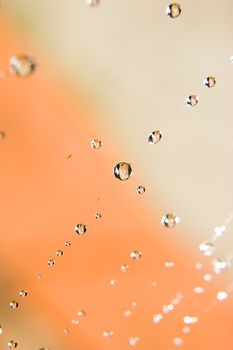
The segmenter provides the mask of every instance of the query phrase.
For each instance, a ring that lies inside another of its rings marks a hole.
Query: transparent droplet
[[[169,304],[167,305],[163,305],[162,310],[163,308],[163,313],[166,314],[173,310],[174,309],[174,305],[173,304]]]
[[[10,58],[10,63],[11,69],[15,74],[16,75],[20,77],[27,77],[29,76],[35,71],[36,67],[36,63],[34,59],[30,56],[23,54],[15,56],[14,56]]]
[[[199,100],[199,99],[197,95],[191,95],[186,99],[186,103],[190,106],[192,106],[192,107],[197,105]]]
[[[111,281],[110,279],[110,284],[113,285],[115,285],[117,281],[116,279],[112,279]]]
[[[217,258],[218,259],[214,259],[212,263],[213,269],[216,274],[220,274],[221,273],[229,267],[229,263],[221,259]]]
[[[132,251],[130,254],[130,257],[135,260],[139,260],[141,258],[142,254],[140,251],[134,250],[136,251]]]
[[[213,254],[215,250],[215,248],[213,244],[213,243],[205,241],[206,242],[204,242],[199,245],[199,249],[205,256],[209,256]]]
[[[215,86],[216,82],[216,81],[215,77],[211,76],[207,77],[204,81],[204,85],[209,88],[211,88]]]
[[[214,229],[214,230],[216,237],[221,237],[224,232],[225,232],[226,228],[225,226],[221,226],[221,227],[216,226]]]
[[[123,313],[124,317],[130,317],[132,315],[132,311],[131,310],[127,310]]]
[[[136,189],[136,192],[139,194],[144,194],[146,190],[145,187],[140,185],[140,187],[139,185]]]
[[[171,261],[169,261],[165,263],[165,268],[171,268],[175,266],[175,263]]]
[[[12,301],[9,303],[9,307],[12,309],[14,309],[18,308],[19,305],[17,301]]]
[[[48,266],[50,267],[54,265],[55,264],[55,260],[53,259],[49,259],[48,262]]]
[[[37,278],[40,279],[42,279],[43,276],[40,272],[38,275],[37,273]]]
[[[177,337],[173,339],[173,341],[174,345],[179,346],[180,346],[184,343],[183,342],[182,338]]]
[[[188,334],[190,332],[190,328],[187,326],[185,326],[185,328],[184,326],[182,330],[184,334]]]
[[[208,282],[212,280],[212,276],[209,274],[205,274],[203,277],[206,282]]]
[[[172,18],[174,18],[178,17],[181,13],[181,8],[180,4],[176,3],[171,3],[168,7],[167,5],[166,11],[167,15]]]
[[[199,286],[197,286],[194,288],[194,292],[197,294],[203,294],[204,292],[204,288]]]
[[[133,336],[135,337],[130,337],[129,339],[129,343],[131,346],[135,346],[139,341],[141,339],[137,336]]]
[[[114,168],[114,174],[116,178],[122,181],[128,180],[132,174],[132,169],[130,164],[125,162],[119,162]]]
[[[28,294],[27,290],[22,290],[19,292],[19,296],[22,298],[26,297]]]
[[[57,256],[60,257],[63,255],[63,251],[61,250],[57,250],[56,253]]]
[[[69,335],[69,329],[68,328],[64,328],[63,331],[63,333],[67,335],[68,333]]]
[[[83,224],[77,224],[75,227],[75,232],[80,235],[81,235],[85,234],[87,230],[87,226]]]
[[[201,263],[196,263],[195,267],[197,268],[195,269],[201,270],[203,268],[203,264]]]
[[[97,139],[93,139],[91,142],[91,147],[94,149],[99,149],[103,146],[103,142]]]
[[[148,139],[148,143],[152,144],[156,144],[157,143],[161,140],[162,136],[162,132],[158,130],[151,132],[149,135]]]
[[[100,4],[100,0],[86,0],[86,2],[89,6],[94,7],[98,6]]]
[[[122,272],[124,272],[128,271],[129,267],[129,265],[125,264],[123,264],[123,266],[122,264],[120,268]]]
[[[0,130],[0,141],[4,139],[6,135],[5,134],[4,132]]]
[[[131,307],[137,307],[137,302],[136,301],[132,301],[131,305],[133,306]]]
[[[78,317],[85,317],[86,316],[86,312],[83,310],[81,310],[77,312]]]
[[[77,325],[79,324],[79,321],[75,319],[73,319],[72,322],[72,324]]]
[[[10,341],[9,341],[7,345],[9,349],[15,349],[17,346],[18,345],[16,341],[12,340]]]
[[[112,337],[114,334],[115,333],[111,330],[106,330],[104,331],[103,332],[103,337],[107,337],[105,338]]]
[[[217,293],[217,300],[222,301],[227,299],[228,297],[228,293],[224,291],[221,291]]]
[[[169,228],[172,228],[176,226],[180,221],[179,216],[178,218],[175,214],[169,213],[165,215],[164,215],[161,220],[161,223],[165,226]]]
[[[71,242],[70,241],[66,241],[65,243],[65,247],[70,247],[71,246]]]
[[[2,331],[2,326],[0,324],[0,336],[2,334],[3,330]]]
[[[188,316],[184,316],[183,321],[184,323],[189,325],[192,324],[193,324],[198,322],[198,318],[194,316],[192,316],[186,315]]]
[[[154,315],[153,318],[153,322],[157,324],[158,323],[162,320],[163,316],[160,312],[159,314]]]
[[[95,217],[97,220],[101,219],[102,215],[100,213],[96,213],[95,216]]]

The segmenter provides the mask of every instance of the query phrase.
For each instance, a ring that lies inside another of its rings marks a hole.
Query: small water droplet
[[[101,219],[102,215],[100,213],[96,213],[95,216],[95,217],[97,220]]]
[[[73,319],[72,322],[72,324],[77,325],[79,324],[79,321],[75,319]]]
[[[67,335],[68,333],[69,335],[69,329],[68,328],[64,328],[63,331],[63,333]]]
[[[141,339],[137,336],[133,336],[135,337],[130,337],[129,339],[129,343],[131,346],[135,346],[139,341]]]
[[[187,326],[185,326],[185,328],[184,326],[182,330],[184,334],[188,334],[190,332],[190,328]]]
[[[19,292],[19,296],[22,298],[26,297],[28,294],[27,290],[22,290]]]
[[[110,284],[113,285],[115,285],[117,281],[116,279],[112,279],[111,281],[110,279]]]
[[[158,130],[154,131],[153,131],[149,134],[148,141],[149,144],[154,144],[158,143],[161,140],[162,136],[162,132]]]
[[[165,268],[171,268],[175,266],[175,263],[171,261],[169,261],[165,263]]]
[[[4,139],[6,136],[4,132],[0,130],[0,141]]]
[[[199,286],[197,286],[194,288],[194,292],[197,294],[203,294],[204,292],[204,288]]]
[[[3,330],[2,331],[2,326],[0,324],[0,336],[2,334]]]
[[[175,214],[169,213],[165,215],[164,215],[161,220],[161,223],[165,226],[169,228],[172,228],[176,226],[180,221],[179,216],[178,218]]]
[[[65,247],[70,247],[71,246],[71,242],[70,241],[66,241],[65,243]]]
[[[30,56],[23,54],[21,55],[14,56],[10,58],[10,63],[11,69],[15,74],[16,75],[20,77],[27,77],[29,76],[35,71],[36,67],[36,63],[34,59]]]
[[[83,310],[81,310],[77,312],[77,316],[80,317],[85,317],[86,316],[86,312]]]
[[[131,310],[127,310],[123,313],[124,317],[130,317],[132,315],[132,311]]]
[[[205,241],[206,242],[204,242],[199,245],[199,249],[205,256],[209,256],[213,254],[215,250],[215,248],[213,244],[213,243]]]
[[[136,189],[136,192],[139,194],[144,194],[146,190],[145,187],[140,185],[140,187],[139,185]]]
[[[225,232],[226,228],[225,226],[221,226],[221,227],[216,226],[214,229],[214,230],[216,237],[221,237],[224,232]]]
[[[181,13],[181,8],[180,4],[176,3],[171,3],[166,9],[166,13],[169,17],[174,18],[178,17]]]
[[[228,297],[228,293],[224,291],[219,291],[217,294],[217,300],[220,301],[226,300]]]
[[[214,259],[212,263],[213,269],[216,274],[220,274],[221,273],[229,267],[229,263],[228,263],[225,261],[221,259],[217,258],[218,259]]]
[[[197,105],[199,100],[198,96],[196,95],[191,95],[187,97],[186,101],[187,105],[191,106],[192,107]]]
[[[203,268],[203,264],[201,263],[196,263],[195,267],[197,268],[195,269],[201,270]]]
[[[184,323],[189,325],[192,324],[193,324],[198,322],[198,318],[194,316],[192,316],[186,315],[188,316],[184,316],[183,321]]]
[[[128,180],[131,177],[132,173],[132,169],[130,164],[125,162],[119,162],[114,168],[114,174],[116,178],[122,181]]]
[[[142,253],[140,251],[134,250],[136,251],[132,251],[130,254],[130,257],[135,260],[139,260],[142,256]]]
[[[87,226],[83,224],[77,224],[75,227],[75,232],[80,235],[81,235],[85,234],[87,230]]]
[[[211,76],[207,77],[204,81],[204,85],[209,88],[211,88],[215,86],[216,82],[216,81],[215,77]]]
[[[12,309],[14,309],[18,308],[19,305],[17,301],[12,301],[9,303],[9,307]]]
[[[137,307],[137,302],[136,301],[132,301],[131,305],[133,306],[131,307]]]
[[[98,6],[100,4],[100,0],[86,0],[86,2],[89,6],[94,7]]]
[[[91,147],[94,149],[99,149],[103,146],[103,142],[97,139],[93,139],[91,142]]]
[[[177,337],[173,339],[173,343],[177,346],[181,346],[183,343],[183,342],[182,338]]]
[[[174,305],[173,304],[169,304],[167,305],[163,305],[162,310],[163,308],[163,313],[166,314],[173,310],[174,309]]]
[[[54,265],[55,264],[55,260],[53,259],[49,259],[48,262],[48,266],[50,267]]]
[[[212,276],[209,274],[205,274],[203,277],[206,282],[208,282],[212,280]]]
[[[61,250],[57,250],[56,252],[56,256],[61,257],[63,255],[63,251]]]
[[[9,341],[7,345],[9,349],[13,349],[17,347],[18,343],[16,341],[12,340],[10,341]]]
[[[37,273],[37,278],[40,279],[44,276],[40,273],[38,275]]]
[[[154,315],[153,318],[153,322],[157,324],[158,323],[162,320],[163,316],[160,312],[159,314]]]
[[[103,337],[108,338],[113,336],[114,334],[115,333],[111,330],[107,330],[103,331]]]
[[[122,272],[124,272],[128,271],[129,267],[129,265],[125,264],[123,264],[123,266],[122,264],[120,268]]]

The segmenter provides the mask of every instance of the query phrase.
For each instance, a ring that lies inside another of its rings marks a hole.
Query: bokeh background
[[[1,234],[0,251],[0,345],[3,350],[10,340],[15,340],[19,349],[68,349],[100,350],[131,349],[130,338],[137,337],[135,348],[149,350],[156,348],[165,350],[184,349],[233,350],[232,320],[232,229],[233,209],[232,198],[233,152],[232,129],[232,66],[233,44],[232,1],[181,1],[181,16],[175,19],[168,18],[165,11],[169,3],[157,0],[102,0],[97,7],[89,7],[85,0],[2,0],[0,11],[0,128],[7,136],[0,141],[0,230]],[[10,70],[9,58],[20,53],[32,55],[38,63],[36,71],[26,79],[15,76]],[[113,167],[120,161],[130,162],[133,170],[132,177],[127,181],[118,181],[113,174]],[[177,214],[181,221],[175,228],[169,229],[161,225],[161,217],[170,212]],[[215,252],[210,256],[205,256],[198,248],[203,241],[213,241]],[[163,134],[161,141],[153,146],[147,142],[148,136],[152,130],[161,130]],[[228,262],[228,268],[217,274],[212,265],[214,258]],[[186,105],[186,97],[195,93],[199,98],[197,106],[191,108]],[[79,223],[87,224],[87,233],[82,236],[75,234],[74,227]],[[197,317],[199,321],[185,329],[183,317],[189,315]],[[203,83],[207,76],[216,76],[216,85],[209,90]],[[102,149],[94,150],[90,145],[93,138],[103,141]],[[134,249],[142,252],[141,259],[134,261],[129,256]],[[227,300],[219,301],[216,294],[221,291],[227,292]],[[135,191],[138,185],[144,185],[147,191],[141,196]],[[19,308],[11,310],[8,303],[13,300],[19,301]],[[29,295],[21,300],[17,292],[26,288]],[[216,236],[215,227],[226,227],[220,238]],[[112,337],[103,337],[103,331],[113,331]],[[63,249],[64,256],[56,257],[56,249]],[[160,313],[162,318],[157,324],[152,318]],[[121,264],[129,265],[128,271],[121,272]],[[82,318],[76,314],[82,309],[87,314]],[[48,259],[55,259],[54,266],[48,267]],[[95,213],[101,213],[101,219],[95,219]],[[71,247],[65,247],[65,241],[71,241]],[[206,274],[211,275],[211,281],[206,281]]]

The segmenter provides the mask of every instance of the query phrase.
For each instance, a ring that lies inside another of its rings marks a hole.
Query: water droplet
[[[49,348],[45,347],[41,348],[38,350],[51,350]]]
[[[77,325],[79,324],[79,321],[75,319],[73,319],[72,322],[72,324]]]
[[[198,318],[194,316],[192,316],[186,315],[188,316],[184,316],[183,321],[184,323],[189,325],[192,324],[193,324],[198,322]]]
[[[160,312],[159,314],[154,315],[153,318],[153,322],[157,324],[158,323],[162,320],[163,316]]]
[[[129,267],[129,265],[125,264],[123,264],[123,266],[122,264],[120,268],[122,272],[124,272],[128,271]]]
[[[137,302],[136,301],[132,301],[131,305],[133,306],[131,307],[137,307]]]
[[[5,134],[4,132],[0,130],[0,141],[4,139],[6,135]]]
[[[224,291],[221,291],[217,293],[217,300],[222,301],[227,299],[228,297],[228,293]]]
[[[177,337],[173,339],[173,343],[177,346],[181,346],[183,344],[183,340],[181,338]]]
[[[83,310],[81,310],[77,312],[78,317],[85,317],[86,316],[86,312]]]
[[[65,247],[70,247],[71,246],[71,242],[70,241],[66,241],[65,243]]]
[[[204,241],[206,242],[204,242],[199,245],[199,249],[205,256],[209,256],[213,254],[215,250],[215,249],[214,245],[210,242]]]
[[[182,330],[184,334],[188,334],[190,332],[190,328],[186,326],[185,327],[184,326]]]
[[[133,336],[135,337],[130,337],[129,339],[129,343],[131,346],[135,346],[139,341],[141,339],[137,336]]]
[[[165,268],[171,268],[175,266],[175,263],[171,261],[169,261],[165,263]]]
[[[27,77],[29,76],[35,71],[36,67],[36,63],[34,59],[30,56],[22,54],[23,55],[19,55],[11,57],[10,60],[11,69],[15,74],[16,75],[20,77]]]
[[[55,260],[53,259],[49,259],[48,262],[48,266],[50,267],[54,265],[55,264]]]
[[[111,330],[106,330],[104,331],[103,332],[103,337],[107,337],[105,338],[112,337],[114,334],[115,333]]]
[[[17,301],[12,301],[9,303],[9,307],[12,309],[14,309],[18,308],[19,305]]]
[[[204,288],[199,286],[197,286],[194,288],[194,292],[197,294],[203,294],[204,292]]]
[[[100,0],[86,0],[87,4],[92,7],[95,7],[99,5],[100,4]]]
[[[148,139],[148,143],[152,144],[156,144],[157,143],[161,140],[162,136],[162,132],[158,130],[154,131],[152,131],[149,135]]]
[[[19,296],[22,298],[26,297],[28,294],[27,290],[22,290],[19,292]]]
[[[201,263],[196,263],[195,267],[197,268],[195,269],[201,270],[203,268],[203,264]]]
[[[186,99],[186,103],[190,106],[192,106],[192,107],[197,105],[199,100],[198,96],[196,95],[191,95]]]
[[[212,280],[212,276],[209,274],[205,274],[203,277],[206,282],[208,282]]]
[[[163,308],[163,313],[166,314],[173,310],[174,308],[173,304],[169,304],[167,305],[163,305],[162,310]]]
[[[214,259],[212,263],[213,269],[216,274],[220,274],[221,273],[229,267],[229,263],[228,263],[225,261],[221,259],[217,258],[218,259]]]
[[[57,256],[60,257],[63,255],[63,251],[61,250],[57,250],[56,253]]]
[[[0,336],[2,334],[3,330],[2,331],[2,326],[0,324]]]
[[[100,213],[96,213],[95,216],[95,217],[97,220],[101,219],[102,215]]]
[[[69,335],[69,329],[68,328],[64,328],[63,331],[63,333],[67,335],[68,333]]]
[[[139,194],[144,194],[146,190],[145,187],[140,185],[140,187],[139,185],[136,189],[136,192]]]
[[[10,341],[9,341],[7,345],[9,349],[13,349],[17,347],[17,345],[18,345],[16,341],[12,340]]]
[[[116,279],[112,279],[111,281],[110,279],[110,283],[111,285],[115,285],[117,280]]]
[[[225,232],[226,228],[225,226],[221,226],[221,227],[216,226],[214,229],[214,230],[216,237],[221,237],[224,232]]]
[[[114,168],[114,174],[116,178],[122,181],[128,180],[132,174],[132,169],[130,164],[125,162],[119,162]]]
[[[87,226],[83,224],[77,224],[75,227],[75,232],[80,235],[81,235],[85,234],[87,230]]]
[[[204,81],[204,85],[209,88],[211,88],[215,86],[216,82],[216,81],[215,77],[211,76],[207,77]]]
[[[130,253],[130,257],[135,260],[139,260],[141,258],[142,254],[140,251],[135,251],[137,250],[133,251]]]
[[[91,147],[94,149],[99,149],[103,146],[103,142],[97,139],[93,139],[91,142]]]
[[[180,221],[179,216],[178,218],[175,214],[169,213],[165,215],[164,215],[161,220],[161,223],[165,226],[169,228],[172,228],[176,226]]]
[[[130,317],[132,315],[132,311],[131,310],[127,310],[123,313],[124,317]]]
[[[44,276],[40,273],[38,275],[37,273],[37,278],[40,279]]]
[[[178,17],[181,13],[181,8],[180,4],[176,3],[171,3],[166,9],[166,13],[169,17],[174,18]]]

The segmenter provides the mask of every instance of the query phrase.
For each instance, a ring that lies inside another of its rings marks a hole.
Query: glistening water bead
[[[35,71],[36,67],[36,63],[34,59],[30,56],[23,54],[15,56],[14,56],[10,58],[10,61],[11,69],[15,74],[16,75],[20,77],[27,77],[29,76]]]
[[[130,164],[125,162],[120,162],[114,167],[113,172],[116,178],[122,181],[128,180],[132,174],[132,169]]]
[[[9,305],[11,309],[15,309],[18,308],[18,304],[19,305],[17,301],[11,301],[9,304]]]
[[[152,144],[156,144],[157,143],[161,140],[162,136],[162,132],[158,130],[151,132],[148,138],[148,143]]]
[[[63,251],[61,250],[57,250],[56,253],[57,256],[60,257],[63,255]]]
[[[98,6],[100,4],[100,0],[86,0],[86,2],[89,6],[94,7]]]
[[[139,185],[136,189],[136,192],[141,195],[142,194],[144,194],[146,190],[145,187],[140,185],[140,187]]]
[[[87,230],[87,226],[84,224],[77,224],[75,227],[75,232],[80,235],[84,235],[85,234]]]
[[[12,340],[10,341],[9,341],[7,345],[9,349],[15,349],[17,346],[18,345],[16,341]]]
[[[28,294],[27,290],[22,290],[19,292],[19,296],[22,298],[26,297]]]
[[[91,142],[91,147],[94,149],[99,149],[103,146],[103,142],[97,139],[93,139]]]
[[[205,256],[209,256],[213,254],[215,250],[215,248],[213,244],[213,243],[206,241],[204,242],[199,245],[199,249]]]
[[[169,17],[173,18],[177,18],[181,13],[181,8],[180,4],[176,3],[171,3],[166,9],[166,13]]]
[[[48,266],[51,267],[55,264],[55,260],[53,259],[49,259],[48,262]]]
[[[204,85],[209,88],[211,88],[215,86],[216,82],[216,78],[212,76],[207,77],[204,81]]]
[[[135,250],[130,253],[130,257],[135,260],[139,260],[142,256],[142,253],[139,251]]]
[[[187,97],[186,101],[187,105],[191,106],[192,107],[197,105],[199,100],[198,96],[196,95],[191,95]]]
[[[165,215],[164,215],[161,220],[162,225],[167,226],[165,227],[171,228],[175,227],[180,221],[179,216],[178,218],[175,214],[169,213]]]

